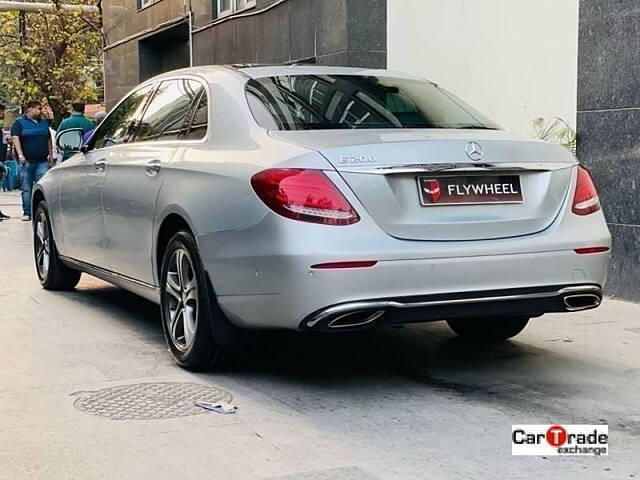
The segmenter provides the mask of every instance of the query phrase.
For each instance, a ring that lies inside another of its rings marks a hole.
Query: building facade
[[[578,0],[388,0],[387,10],[388,67],[422,75],[452,90],[499,124],[509,129],[525,134],[532,134],[532,120],[537,117],[561,117],[575,130],[576,112],[578,25]]]
[[[579,72],[578,77],[578,157],[593,171],[613,240],[612,262],[608,283],[609,292],[626,299],[640,301],[640,206],[637,202],[640,191],[640,91],[639,85],[640,67],[638,60],[640,41],[640,9],[636,0],[580,0]]]
[[[163,71],[194,65],[241,63],[313,63],[326,65],[386,67],[386,0],[190,0],[106,0],[103,4],[106,42],[105,57],[105,96],[108,109],[131,88],[141,81]]]
[[[528,135],[534,117],[562,117],[570,126],[575,127],[578,20],[578,0],[518,0],[266,0],[104,0],[106,99],[109,107],[140,81],[161,72],[190,65],[241,63],[315,63],[325,65],[383,67],[420,74],[451,89],[503,126]]]

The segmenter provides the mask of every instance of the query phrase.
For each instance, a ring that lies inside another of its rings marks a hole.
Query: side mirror
[[[64,151],[79,152],[83,144],[84,133],[83,129],[79,128],[75,128],[61,131],[56,137],[56,146],[60,151]]]

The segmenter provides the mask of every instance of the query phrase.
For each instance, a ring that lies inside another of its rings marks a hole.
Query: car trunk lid
[[[340,174],[376,223],[392,237],[410,240],[456,241],[504,238],[533,234],[546,229],[559,214],[570,187],[575,158],[568,150],[556,145],[515,137],[502,131],[441,130],[405,130],[398,132],[387,130],[273,131],[269,134],[274,138],[315,150],[324,156]],[[443,190],[444,197],[432,204],[433,194],[421,192],[435,186]],[[472,203],[462,196],[474,190],[483,194],[470,200],[487,203]],[[502,195],[502,190],[514,194],[518,183],[522,195]],[[498,189],[501,195],[488,195]]]

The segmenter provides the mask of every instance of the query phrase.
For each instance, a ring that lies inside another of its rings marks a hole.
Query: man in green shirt
[[[57,132],[59,134],[66,130],[77,128],[81,128],[85,133],[94,128],[94,124],[84,116],[85,104],[81,102],[77,101],[72,104],[72,110],[71,115],[60,123]],[[74,152],[64,151],[63,154],[62,161],[68,159]]]

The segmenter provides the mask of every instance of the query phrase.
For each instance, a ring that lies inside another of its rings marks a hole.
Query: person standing
[[[106,117],[106,112],[102,111],[100,111],[95,114],[94,119],[93,121],[94,125],[91,129],[85,132],[83,139],[83,144],[87,144],[96,129],[100,124]]]
[[[2,104],[0,104],[0,183],[3,187],[3,191],[5,191],[5,185],[8,181],[9,170],[5,165],[7,157],[7,149],[8,147],[3,130],[6,107]],[[10,218],[1,211],[0,212],[0,221]]]
[[[72,111],[69,117],[61,122],[57,130],[58,134],[60,134],[66,130],[77,128],[81,128],[85,134],[94,128],[94,124],[84,116],[85,108],[85,104],[79,101],[72,103]],[[62,157],[62,161],[64,161],[70,157],[75,152],[64,150]]]
[[[2,179],[0,182],[3,191],[7,191],[8,176],[9,170],[5,165],[7,158],[8,147],[7,140],[4,134],[4,123],[6,107],[2,104],[0,104],[0,168],[0,172],[2,172]]]
[[[5,135],[3,131],[3,135],[7,147],[6,158],[4,164],[6,170],[4,182],[2,183],[2,187],[3,191],[11,192],[13,190],[15,182],[14,179],[14,175],[17,173],[18,169],[17,161],[13,158],[13,149],[11,144],[11,140],[10,133],[7,131]]]
[[[31,194],[32,188],[49,169],[50,163],[54,161],[53,146],[49,131],[49,125],[42,117],[42,104],[35,99],[27,103],[25,113],[15,121],[11,129],[11,134],[16,155],[22,167],[22,187],[23,221],[31,221]]]
[[[4,163],[6,159],[7,149],[8,147],[5,139],[4,134],[0,140],[0,162]],[[3,133],[4,121],[5,117],[6,107],[4,104],[0,104],[0,133]]]
[[[1,134],[0,143],[0,167],[3,171],[3,177],[0,182],[2,185],[4,191],[6,191],[6,187],[13,179],[11,170],[6,164],[7,159],[8,143],[4,133],[4,123],[6,108],[5,104],[0,104],[0,136]],[[0,211],[0,221],[11,218],[9,216]]]

